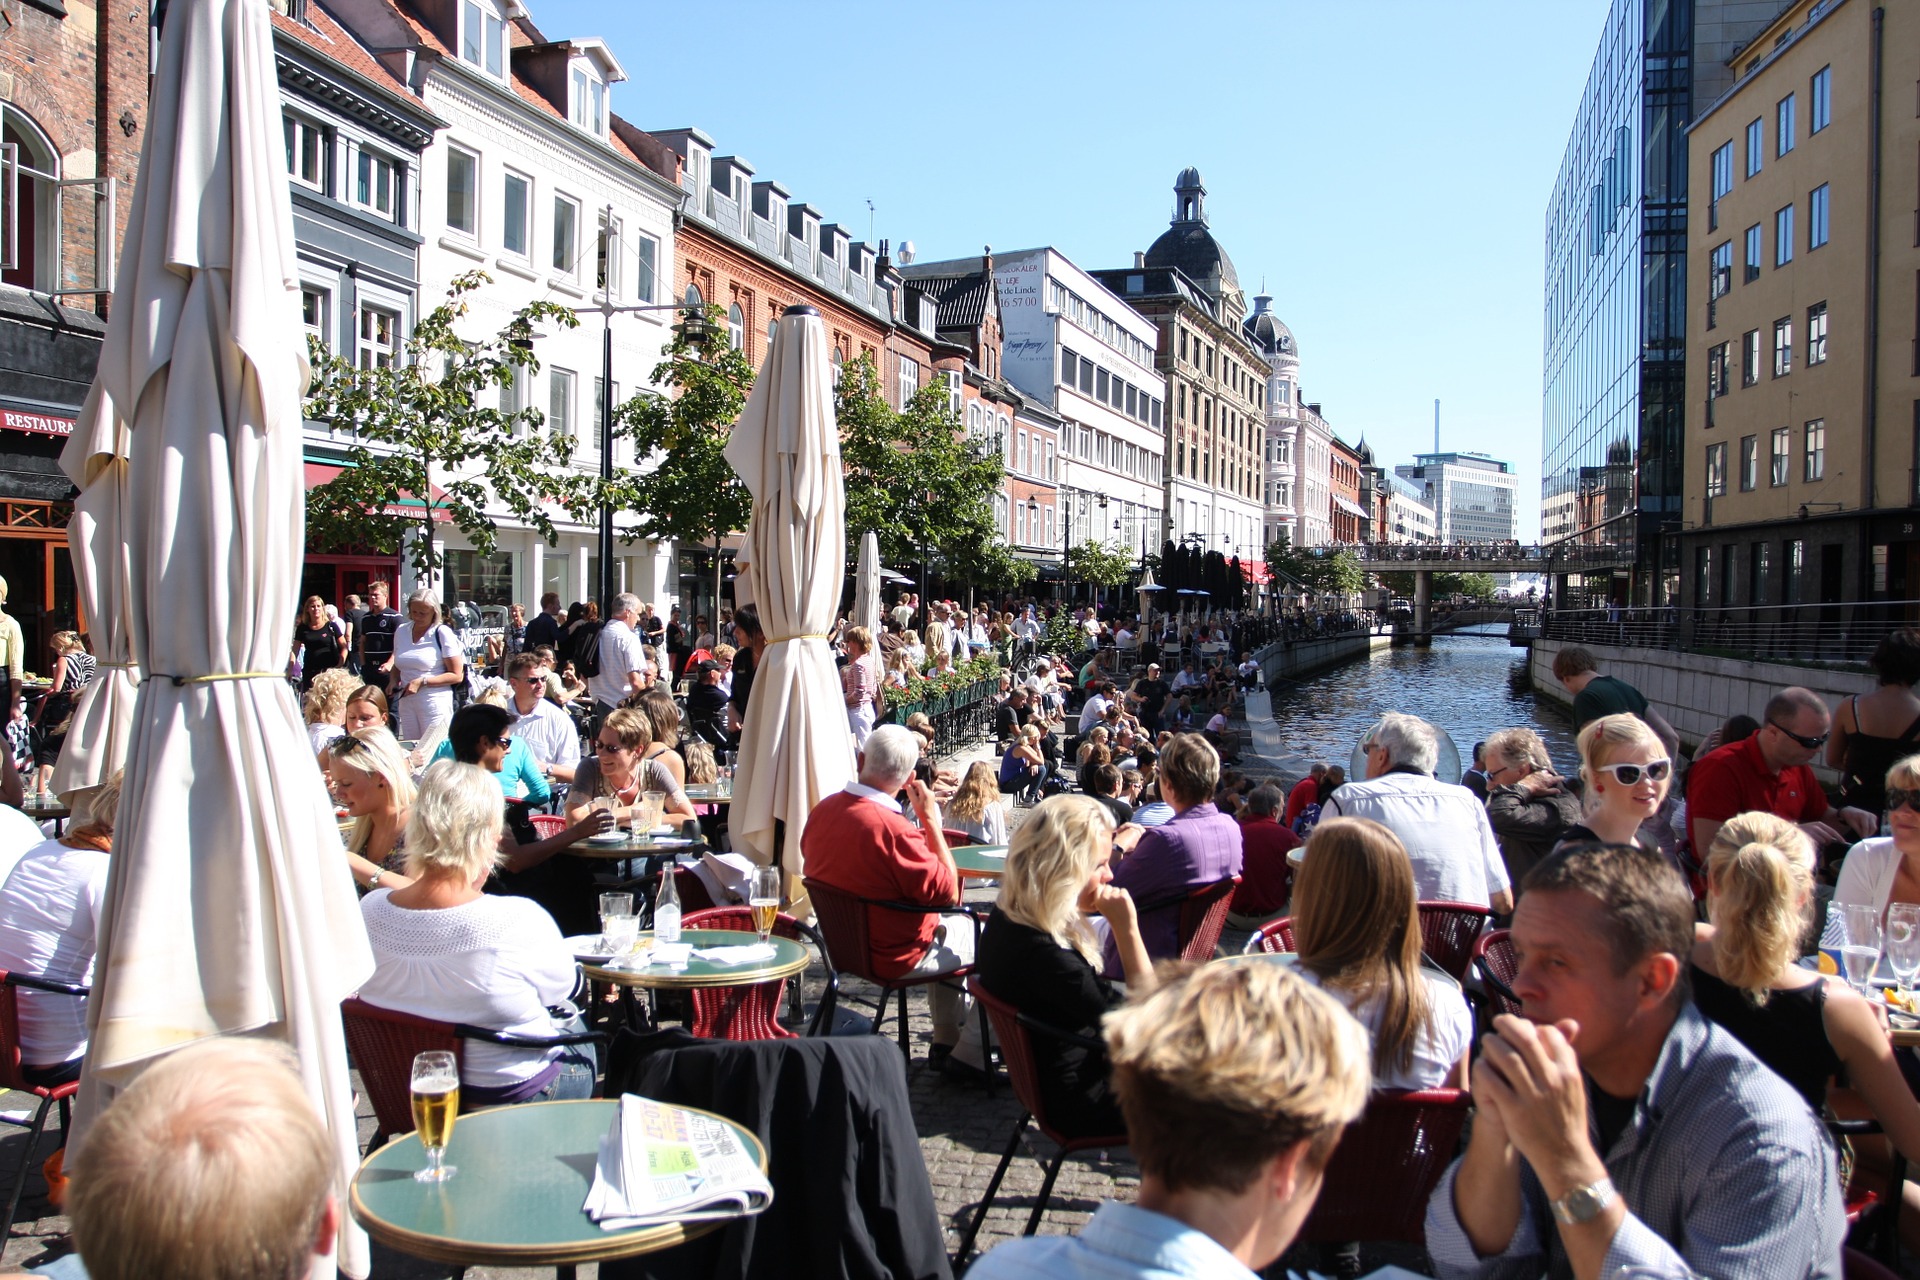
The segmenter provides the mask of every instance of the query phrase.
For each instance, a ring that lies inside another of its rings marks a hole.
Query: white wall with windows
[[[672,218],[680,190],[638,163],[612,139],[612,88],[626,77],[603,44],[593,39],[569,44],[565,100],[549,111],[524,99],[508,81],[507,9],[491,0],[463,0],[458,58],[437,63],[427,77],[423,101],[448,124],[420,165],[421,307],[437,306],[455,277],[477,269],[492,281],[471,296],[467,324],[476,335],[498,331],[520,307],[538,299],[578,310],[578,328],[542,323],[535,351],[540,366],[502,394],[502,405],[541,409],[548,430],[573,440],[576,466],[598,469],[600,408],[604,398],[602,305],[665,303],[672,270]],[[517,598],[533,608],[543,590],[554,590],[567,601],[589,598],[596,589],[595,528],[561,517],[558,548],[503,521],[502,552],[513,556]],[[677,316],[665,311],[612,316],[613,402],[647,388]],[[622,542],[614,578],[665,612],[673,603],[677,582],[671,546]],[[621,442],[612,461],[618,467],[634,466],[630,445]]]

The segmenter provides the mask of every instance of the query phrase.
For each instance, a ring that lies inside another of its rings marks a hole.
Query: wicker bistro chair
[[[514,1047],[543,1048],[605,1042],[607,1037],[601,1032],[574,1033],[549,1037],[526,1036],[418,1017],[369,1004],[355,996],[341,1002],[347,1047],[375,1113],[375,1131],[367,1146],[369,1152],[394,1137],[414,1130],[411,1106],[411,1071],[413,1058],[420,1052],[438,1050],[454,1052],[457,1062],[464,1066],[464,1041],[475,1040]]]
[[[964,906],[932,907],[862,898],[807,876],[802,882],[813,904],[830,966],[840,974],[852,974],[881,988],[871,1032],[878,1035],[885,1020],[888,1000],[897,991],[899,995],[898,1038],[902,1052],[911,1058],[907,994],[912,987],[941,983],[957,987],[973,971],[970,964],[942,974],[907,974],[885,979],[877,974],[873,963],[869,923],[871,911],[891,911],[920,916],[964,913]],[[983,1047],[991,1059],[985,1011],[981,1012]],[[981,919],[969,913],[977,952]]]
[[[693,988],[688,992],[692,1007],[691,1035],[706,1038],[740,1040],[795,1038],[795,1034],[777,1021],[782,990],[787,986],[786,978],[767,982],[736,987]],[[706,909],[683,916],[683,929],[719,929],[752,932],[755,928],[750,907],[734,905]],[[824,959],[827,953],[823,938],[814,927],[783,912],[776,916],[773,934],[803,943],[812,942]],[[831,1024],[838,997],[838,976],[829,960],[825,993],[808,1027],[807,1035],[818,1035]]]
[[[976,978],[968,977],[967,988],[987,1016],[997,1037],[1015,1096],[1024,1108],[953,1261],[956,1274],[963,1268],[973,1249],[977,1234],[1031,1121],[1059,1149],[1046,1169],[1043,1183],[1023,1233],[1030,1236],[1037,1232],[1065,1157],[1083,1150],[1125,1148],[1130,1141],[1125,1133],[1102,1135],[1068,1135],[1050,1122],[1040,1089],[1040,1078],[1032,1047],[1035,1036],[1060,1040],[1105,1054],[1105,1043],[1044,1023],[985,992]]]
[[[562,815],[539,813],[529,813],[529,819],[534,829],[542,840],[550,839],[563,833],[570,824]]]
[[[1375,1092],[1359,1120],[1348,1127],[1329,1162],[1315,1206],[1303,1225],[1296,1243],[1333,1244],[1360,1241],[1396,1241],[1423,1245],[1425,1212],[1433,1190],[1458,1151],[1471,1104],[1471,1094],[1461,1089]]]
[[[1253,933],[1243,949],[1243,954],[1280,954],[1291,953],[1296,950],[1293,934],[1293,921],[1291,916],[1268,922]]]
[[[1213,959],[1235,891],[1240,883],[1240,877],[1232,876],[1138,908],[1138,916],[1143,922],[1153,913],[1178,911],[1179,958],[1190,961],[1203,962]]]
[[[1469,971],[1476,943],[1493,913],[1487,909],[1473,904],[1433,901],[1417,903],[1423,950],[1429,959],[1459,982],[1464,979]]]
[[[1521,1002],[1511,985],[1517,975],[1517,960],[1508,930],[1498,929],[1484,932],[1475,943],[1472,954],[1472,965],[1481,980],[1483,1012],[1486,1021],[1499,1014],[1520,1015]]]
[[[70,1130],[70,1100],[79,1090],[78,1080],[48,1087],[30,1084],[23,1075],[19,1028],[18,992],[21,988],[79,997],[90,995],[90,988],[21,974],[0,972],[0,1088],[28,1094],[40,1100],[30,1123],[8,1118],[6,1122],[28,1128],[28,1137],[9,1191],[4,1221],[0,1223],[0,1245],[9,1238],[28,1175],[33,1163],[50,1112],[57,1103],[62,1119],[61,1144]]]

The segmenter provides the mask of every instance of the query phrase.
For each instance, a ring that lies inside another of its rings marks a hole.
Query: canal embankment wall
[[[1354,632],[1329,637],[1276,642],[1261,649],[1255,655],[1267,684],[1291,681],[1368,656],[1374,648],[1385,648],[1391,644],[1391,636]]]
[[[1620,678],[1638,689],[1667,720],[1690,750],[1732,715],[1744,713],[1759,719],[1769,698],[1781,688],[1797,685],[1819,693],[1832,708],[1848,695],[1870,692],[1877,685],[1873,674],[1862,668],[1808,665],[1718,657],[1683,652],[1586,644],[1602,673]],[[1541,639],[1532,644],[1529,673],[1536,696],[1570,709],[1572,697],[1552,675],[1554,656],[1570,642]],[[1816,771],[1829,781],[1823,761],[1816,761]]]

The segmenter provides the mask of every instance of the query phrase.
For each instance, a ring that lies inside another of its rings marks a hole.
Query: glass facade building
[[[1543,542],[1580,547],[1586,573],[1567,576],[1555,589],[1568,605],[1603,602],[1664,603],[1678,581],[1670,537],[1681,519],[1688,154],[1685,130],[1691,118],[1695,8],[1713,8],[1716,0],[1613,0],[1553,191],[1545,226],[1542,506]]]

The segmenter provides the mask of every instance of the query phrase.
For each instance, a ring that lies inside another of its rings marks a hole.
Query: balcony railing
[[[1722,608],[1611,608],[1551,611],[1544,619],[1543,634],[1546,638],[1577,643],[1701,652],[1760,659],[1828,664],[1864,663],[1883,639],[1897,631],[1920,625],[1920,601],[1871,601]]]

